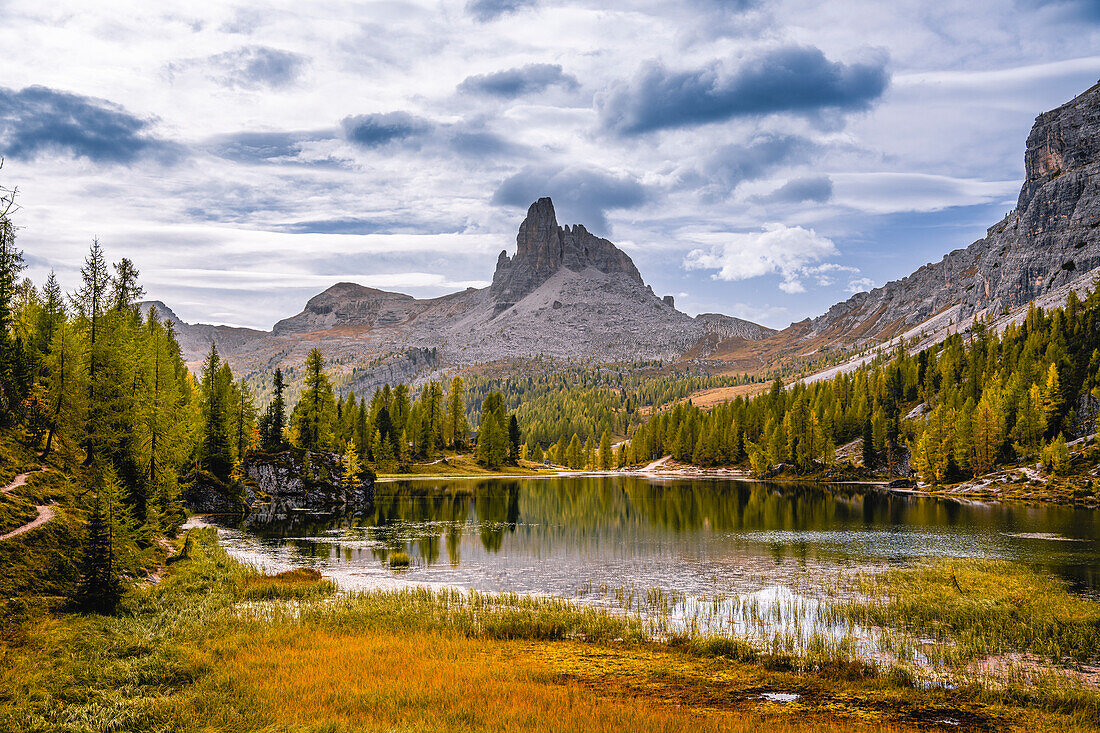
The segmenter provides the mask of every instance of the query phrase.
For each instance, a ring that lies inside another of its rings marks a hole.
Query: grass
[[[885,575],[863,579],[862,589],[869,599],[846,606],[846,616],[869,625],[899,627],[937,640],[932,649],[948,655],[947,660],[960,663],[1011,652],[1029,652],[1055,663],[1084,663],[1100,659],[1100,603],[1070,594],[1062,582],[1007,561],[968,559],[950,559],[925,562],[915,567],[890,570]]]
[[[974,696],[972,689],[914,689],[906,679],[846,674],[840,667],[798,672],[742,642],[684,633],[657,644],[642,616],[550,598],[423,589],[338,594],[312,569],[266,576],[229,558],[216,544],[212,530],[189,532],[163,583],[130,593],[119,616],[111,618],[62,613],[49,600],[7,602],[0,616],[0,731],[157,731],[566,730],[898,731],[924,729],[948,718],[968,729],[1093,730],[1096,718],[1022,707],[1016,701]],[[775,703],[761,697],[766,691],[798,694],[794,703]]]
[[[468,476],[530,476],[559,473],[562,469],[548,468],[542,464],[521,460],[518,465],[508,465],[496,470],[489,469],[478,464],[472,455],[447,453],[443,457],[445,461],[411,464],[408,473],[378,473],[379,478],[398,478]]]
[[[336,592],[336,586],[331,580],[325,579],[317,569],[298,568],[273,575],[246,575],[237,579],[237,584],[241,597],[248,600],[314,600],[332,595]]]

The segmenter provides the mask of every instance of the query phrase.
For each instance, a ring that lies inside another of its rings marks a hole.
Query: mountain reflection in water
[[[752,591],[789,580],[792,573],[821,572],[901,562],[924,556],[1010,557],[1066,578],[1076,590],[1094,595],[1100,587],[1099,512],[1071,507],[964,501],[834,487],[716,480],[653,481],[638,477],[585,476],[563,478],[414,481],[379,484],[373,504],[357,514],[319,514],[272,507],[236,524],[221,523],[223,544],[237,556],[275,568],[303,565],[317,566],[349,588],[413,582],[492,590],[574,595],[593,586],[674,588],[681,592]],[[391,571],[387,559],[396,552],[406,552],[413,562],[409,570]]]

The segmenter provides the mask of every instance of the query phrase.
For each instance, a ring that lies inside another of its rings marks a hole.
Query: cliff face
[[[857,294],[811,322],[806,338],[823,337],[846,343],[862,343],[895,336],[956,305],[955,322],[1019,308],[1100,266],[1100,84],[1060,107],[1038,117],[1027,141],[1025,156],[1026,177],[1015,210],[988,230],[987,235],[964,249],[954,250],[937,263],[926,265],[909,276],[866,293]]]
[[[609,275],[622,275],[640,285],[644,284],[640,274],[630,258],[609,241],[592,235],[581,224],[570,227],[559,227],[552,201],[548,198],[541,198],[530,206],[527,216],[520,226],[517,237],[517,253],[510,259],[503,250],[498,259],[490,291],[499,311],[510,307],[531,293],[562,268],[579,273],[589,267]]]

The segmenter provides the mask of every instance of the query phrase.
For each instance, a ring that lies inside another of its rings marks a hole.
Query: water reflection
[[[865,493],[823,486],[689,480],[658,483],[637,477],[571,477],[551,479],[380,483],[373,505],[361,514],[337,516],[312,514],[274,506],[229,529],[222,538],[231,551],[274,567],[306,564],[321,567],[349,587],[413,581],[482,589],[574,595],[583,587],[597,585],[675,588],[683,592],[756,591],[808,570],[827,574],[840,567],[895,563],[929,555],[1015,558],[1066,578],[1078,590],[1095,593],[1099,587],[1098,512],[1066,507],[958,501],[878,492]],[[388,559],[402,551],[413,560],[408,571],[391,571]]]

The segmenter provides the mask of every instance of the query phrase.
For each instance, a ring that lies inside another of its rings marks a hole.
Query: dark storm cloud
[[[521,67],[480,75],[468,76],[458,87],[458,92],[480,94],[504,98],[513,98],[542,91],[551,86],[558,86],[567,90],[577,89],[578,84],[576,77],[564,73],[561,65],[532,63]]]
[[[482,22],[488,22],[496,19],[504,15],[516,12],[526,7],[532,7],[536,5],[536,0],[468,0],[465,10],[476,19]]]
[[[831,199],[833,192],[833,185],[831,179],[827,176],[814,176],[791,179],[782,186],[769,194],[759,197],[758,200],[766,202],[785,203],[801,203],[809,201],[823,203]]]
[[[614,175],[604,171],[585,167],[557,168],[543,168],[530,166],[503,181],[492,197],[493,204],[525,208],[542,196],[550,196],[554,201],[560,223],[581,223],[596,234],[608,234],[606,210],[636,208],[649,198],[647,189],[634,178]]]
[[[790,46],[773,50],[745,62],[731,72],[717,62],[699,69],[673,71],[653,62],[632,82],[619,84],[598,99],[598,110],[604,128],[621,135],[633,135],[662,129],[692,126],[739,117],[749,117],[783,112],[810,115],[829,110],[863,110],[882,94],[889,81],[884,59],[848,64],[830,61],[818,47]]]
[[[355,144],[368,148],[377,148],[393,142],[414,141],[432,132],[434,126],[429,120],[401,111],[369,114],[347,117],[341,122],[346,138]]]
[[[185,60],[171,63],[167,67],[170,74],[200,69],[213,81],[227,87],[245,89],[276,89],[288,86],[300,77],[309,60],[306,56],[286,50],[263,46],[253,45],[202,58]]]
[[[531,153],[525,146],[517,144],[490,130],[479,120],[442,124],[403,111],[347,117],[342,123],[345,136],[351,142],[365,148],[373,149],[391,145],[416,149],[428,154],[447,156],[453,154],[468,158],[488,159],[503,156],[522,156]]]
[[[18,91],[0,87],[0,154],[16,158],[30,159],[47,152],[60,152],[98,162],[127,164],[144,157],[151,157],[167,163],[175,160],[183,154],[183,149],[176,144],[156,138],[150,133],[151,121],[133,115],[120,106],[104,100],[60,91],[41,86],[31,86]]]

